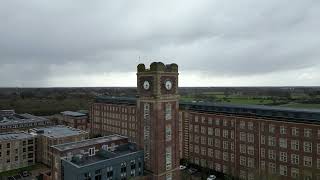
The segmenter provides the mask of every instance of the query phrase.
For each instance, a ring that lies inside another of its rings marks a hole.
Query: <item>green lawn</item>
[[[281,106],[283,107],[298,108],[313,109],[320,109],[320,104],[305,104],[297,103],[294,103],[290,104],[286,104]]]

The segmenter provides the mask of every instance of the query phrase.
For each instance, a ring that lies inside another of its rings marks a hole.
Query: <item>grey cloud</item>
[[[320,52],[318,50],[320,43],[318,18],[320,14],[320,2],[316,0],[284,0],[258,1],[250,0],[234,1],[230,0],[220,1],[159,1],[101,1],[51,1],[47,0],[41,1],[33,0],[26,2],[13,0],[0,2],[0,86],[6,86],[9,79],[18,84],[22,82],[33,85],[41,85],[46,84],[46,80],[53,77],[77,74],[101,74],[107,72],[120,72],[135,71],[135,65],[141,62],[148,63],[154,60],[173,61],[179,64],[182,69],[190,72],[195,70],[205,72],[215,76],[247,76],[302,69],[319,65]]]

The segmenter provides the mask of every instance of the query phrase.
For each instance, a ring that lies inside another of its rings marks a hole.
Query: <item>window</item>
[[[205,122],[206,119],[203,115],[201,118],[201,122],[202,124],[206,124],[206,120]]]
[[[167,141],[171,141],[172,137],[172,132],[171,125],[169,124],[166,125],[166,129],[165,134],[166,132],[166,138],[165,136],[166,140]]]
[[[240,165],[245,166],[246,166],[246,157],[242,156],[240,156]]]
[[[204,136],[201,136],[201,144],[203,145],[207,144],[206,140],[208,139]]]
[[[299,150],[299,141],[297,140],[292,140],[291,143],[291,149],[294,150]]]
[[[208,119],[208,124],[211,125],[213,124],[212,119],[210,116]]]
[[[269,152],[268,156],[269,154],[269,159],[274,160],[276,160],[276,154],[274,150],[270,150],[267,152]]]
[[[248,167],[250,168],[254,168],[254,159],[252,158],[248,158],[247,162],[248,160]]]
[[[280,161],[285,162],[287,162],[287,153],[285,152],[280,152],[280,159],[279,157]]]
[[[208,138],[208,144],[209,146],[213,146],[213,138]]]
[[[311,153],[312,151],[312,143],[310,142],[304,142],[304,152],[306,152]]]
[[[219,119],[215,119],[215,125],[218,126],[220,125],[220,120]]]
[[[304,137],[308,137],[308,138],[312,136],[312,130],[310,129],[306,129],[305,127],[304,132]]]
[[[197,135],[194,136],[194,141],[195,143],[199,143],[199,141],[200,137]]]
[[[272,124],[270,124],[269,127],[269,133],[275,133],[275,126]]]
[[[215,136],[220,137],[220,129],[219,128],[215,128]]]
[[[269,172],[273,174],[277,173],[276,172],[276,164],[274,163],[269,163]]]
[[[291,154],[291,163],[295,165],[298,165],[299,163],[299,155],[295,154]]]
[[[263,148],[260,149],[261,155],[262,156],[260,157],[265,158],[265,149]]]
[[[242,144],[240,144],[240,153],[246,154],[246,145]]]
[[[279,146],[282,148],[287,148],[287,139],[285,138],[280,138],[279,141]]]
[[[91,148],[89,148],[89,156],[94,156],[95,154],[95,147]]]
[[[197,123],[198,123],[198,116],[196,114],[194,117],[194,122]]]
[[[224,138],[228,138],[228,130],[223,130],[223,136]]]
[[[227,126],[228,124],[226,119],[224,119],[223,122],[223,126]]]
[[[254,154],[254,147],[252,146],[248,146],[247,150],[248,154],[253,156]]]
[[[230,161],[233,162],[234,162],[234,154],[231,154],[230,157]]]
[[[260,165],[261,164],[261,166],[260,166],[261,170],[265,170],[266,166],[265,168],[265,161],[261,161]]]
[[[199,147],[200,146],[196,145],[194,147],[194,153],[199,154]]]
[[[194,132],[197,133],[199,132],[199,125],[194,125]]]
[[[166,147],[166,161],[165,159],[166,165],[166,170],[171,170],[172,168],[172,150],[170,146],[168,147]]]
[[[221,152],[219,150],[215,150],[215,158],[217,159],[221,159]]]
[[[208,155],[209,157],[213,157],[213,149],[212,148],[208,148]]]
[[[228,153],[227,152],[223,152],[223,159],[224,161],[228,161],[229,159]]]
[[[223,149],[226,149],[227,151],[228,147],[228,141],[223,141]]]
[[[248,122],[248,128],[249,130],[253,130],[254,127],[253,122]]]
[[[261,132],[264,132],[265,126],[264,122],[263,124],[262,122],[260,126]]]
[[[215,146],[216,148],[220,148],[221,147],[220,142],[220,140],[219,139],[215,139]]]
[[[261,144],[265,144],[265,136],[263,135],[261,135]]]
[[[246,142],[246,133],[242,132],[240,132],[240,141],[242,141]]]
[[[240,129],[245,129],[246,123],[244,121],[240,121]]]
[[[234,131],[232,130],[230,134],[231,135],[231,139],[234,139]]]
[[[268,145],[271,146],[275,146],[276,145],[276,141],[275,137],[269,136],[268,139]]]
[[[206,148],[205,147],[201,147],[201,155],[207,156],[206,155]]]
[[[247,179],[246,171],[240,170],[240,174],[239,175],[240,179]]]
[[[304,156],[304,166],[308,167],[312,167],[312,157],[310,157]]]
[[[295,127],[293,127],[292,130],[292,136],[299,136],[299,129]]]
[[[201,127],[201,132],[202,134],[206,134],[206,127],[202,126]]]
[[[299,177],[299,169],[295,168],[291,168],[291,177],[295,179],[298,179]]]
[[[317,159],[317,169],[320,169],[320,159]]]
[[[287,176],[287,166],[281,165],[280,166],[280,175],[285,176]]]
[[[213,135],[213,128],[212,127],[208,127],[208,135]]]
[[[280,134],[285,135],[287,131],[286,127],[284,126],[280,126]]]
[[[317,153],[320,154],[320,143],[318,143],[317,146]]]
[[[248,133],[247,138],[249,143],[254,143],[254,134],[252,134]]]

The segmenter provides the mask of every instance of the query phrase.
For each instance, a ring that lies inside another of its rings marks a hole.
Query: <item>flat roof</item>
[[[107,161],[111,161],[115,158],[116,158],[133,154],[141,152],[142,153],[143,151],[138,149],[136,144],[132,143],[129,143],[118,146],[114,151],[112,151],[100,150],[96,155],[87,157],[83,157],[76,159],[78,160],[73,159],[70,161],[71,160],[66,160],[66,158],[63,158],[63,160],[79,168],[81,168],[85,166],[89,166],[93,164],[100,163]]]
[[[69,150],[76,149],[83,147],[99,144],[105,143],[117,140],[124,139],[128,139],[127,137],[116,134],[111,135],[102,137],[100,137],[91,139],[87,139],[82,141],[68,143],[56,145],[52,146],[52,148],[54,148],[60,151],[65,151]]]
[[[88,116],[86,114],[78,112],[72,111],[64,111],[60,113],[67,116],[79,117],[84,116]]]
[[[0,125],[12,125],[28,123],[40,122],[45,121],[49,121],[49,120],[43,117],[35,116],[30,114],[24,113],[26,114],[19,114],[13,113],[15,114],[7,115],[3,115],[5,114],[0,115]]]
[[[9,141],[22,139],[26,139],[34,137],[33,135],[23,132],[16,132],[14,133],[1,133],[0,136],[0,142],[3,141]]]
[[[57,125],[57,126],[46,127],[40,128],[34,128],[31,130],[33,133],[41,135],[52,138],[59,138],[64,137],[77,135],[89,133],[87,132],[82,130],[69,127],[61,125]]]
[[[273,118],[277,118],[288,119],[284,121],[290,121],[306,123],[315,123],[320,124],[320,109],[309,109],[291,108],[276,106],[254,105],[250,105],[240,104],[242,105],[225,103],[205,102],[193,102],[179,101],[180,110],[191,110],[200,112],[215,113],[224,113],[240,115],[249,116],[253,116]],[[99,103],[122,104],[132,105],[136,105],[137,98],[133,97],[125,97],[103,96],[98,96],[95,102]]]

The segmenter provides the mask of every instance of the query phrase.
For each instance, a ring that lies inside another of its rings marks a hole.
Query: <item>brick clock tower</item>
[[[150,69],[146,69],[145,64],[139,64],[137,68],[137,86],[138,92],[137,109],[139,124],[139,135],[140,139],[138,141],[139,146],[144,149],[144,155],[145,169],[151,174],[152,180],[174,180],[179,179],[179,145],[178,122],[179,99],[178,90],[178,66],[174,64],[165,65],[160,62],[155,62],[150,65]]]

